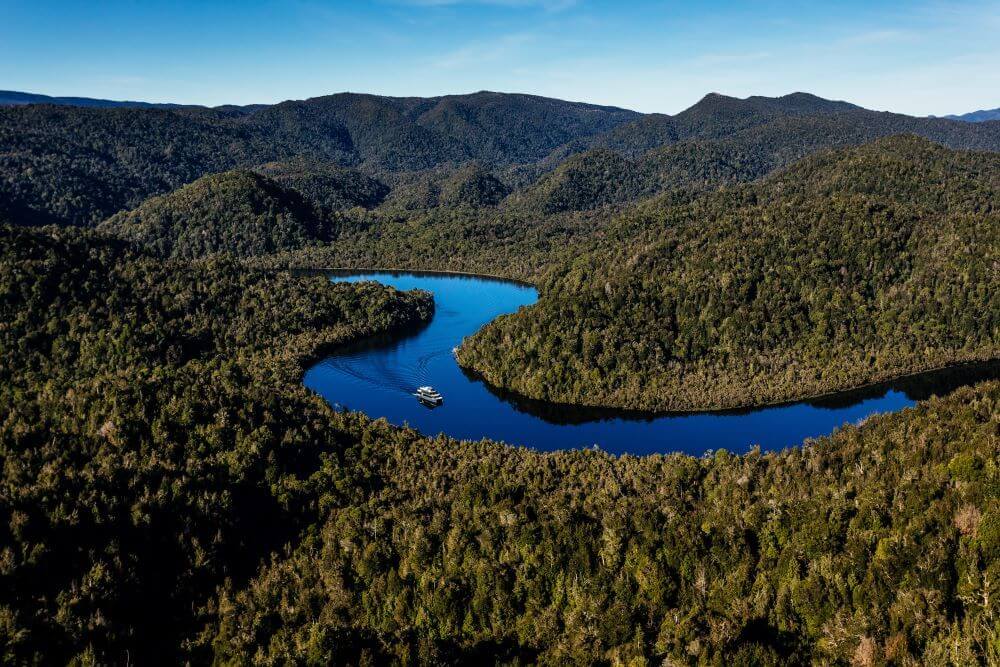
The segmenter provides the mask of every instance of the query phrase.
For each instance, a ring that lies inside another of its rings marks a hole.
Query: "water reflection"
[[[857,389],[805,400],[789,401],[764,407],[688,412],[660,412],[572,405],[529,398],[488,384],[476,371],[462,368],[463,373],[471,381],[483,383],[492,394],[516,410],[555,424],[565,425],[617,419],[637,421],[651,421],[665,417],[678,417],[698,415],[741,416],[767,409],[775,409],[799,404],[822,409],[835,410],[852,407],[869,400],[885,398],[890,392],[897,392],[913,403],[935,396],[943,396],[963,386],[1000,378],[1000,362],[973,362],[870,385]]]
[[[304,382],[333,404],[412,426],[430,435],[442,432],[460,439],[489,438],[546,450],[597,445],[612,452],[640,454],[677,451],[698,454],[710,449],[725,448],[739,453],[756,444],[768,450],[797,445],[807,438],[824,435],[845,423],[856,423],[875,413],[898,410],[934,394],[943,395],[963,385],[1000,376],[1000,363],[972,364],[894,381],[820,399],[758,409],[709,413],[663,414],[561,405],[526,398],[487,386],[476,374],[459,368],[451,351],[465,338],[496,317],[533,303],[538,295],[530,285],[462,275],[369,272],[341,274],[332,279],[342,281],[376,280],[403,289],[422,288],[435,294],[435,315],[430,323],[397,335],[375,337],[345,347],[308,370]],[[421,385],[432,385],[444,395],[444,404],[431,411],[412,395]]]

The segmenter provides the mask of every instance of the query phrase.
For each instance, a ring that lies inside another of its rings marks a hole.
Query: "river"
[[[342,349],[308,369],[303,382],[335,406],[361,411],[374,418],[384,417],[393,424],[407,424],[430,436],[443,433],[458,439],[490,439],[547,450],[597,446],[615,454],[639,454],[681,452],[696,455],[721,448],[740,454],[759,444],[766,451],[801,444],[805,439],[828,434],[843,424],[857,423],[873,414],[899,410],[933,394],[943,394],[961,385],[1000,375],[1000,364],[968,366],[916,377],[816,401],[806,401],[780,406],[731,412],[653,415],[606,409],[584,409],[523,399],[496,391],[459,367],[451,351],[465,338],[496,317],[534,303],[538,296],[534,287],[490,278],[447,274],[368,272],[333,275],[330,280],[352,282],[373,280],[404,290],[419,288],[434,293],[436,312],[430,324],[409,333],[363,341]],[[443,405],[431,408],[419,403],[412,393],[421,385],[431,385],[445,397]]]

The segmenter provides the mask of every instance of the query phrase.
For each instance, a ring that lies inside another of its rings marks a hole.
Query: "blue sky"
[[[616,2],[600,0],[380,0],[352,2],[322,0],[215,2],[0,0],[0,88],[52,94],[206,104],[272,102],[346,91],[422,96],[487,90],[516,91],[620,106],[647,112],[676,113],[712,91],[743,97],[753,94],[776,95],[801,90],[870,107],[919,115],[957,113],[1000,106],[1000,2],[767,2]]]

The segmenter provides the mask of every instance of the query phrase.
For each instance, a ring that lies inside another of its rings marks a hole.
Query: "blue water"
[[[407,424],[430,436],[442,433],[461,439],[490,439],[547,450],[597,446],[609,452],[637,454],[683,452],[695,455],[721,448],[741,454],[757,444],[767,451],[800,444],[807,438],[828,434],[843,424],[859,422],[872,414],[899,410],[933,393],[942,393],[973,380],[997,375],[997,367],[976,367],[882,386],[820,402],[804,402],[750,411],[651,416],[612,410],[579,409],[501,395],[466,373],[457,364],[451,352],[465,338],[496,317],[531,304],[538,298],[534,288],[519,284],[469,276],[378,272],[331,277],[335,281],[357,282],[371,279],[404,290],[418,288],[433,292],[436,311],[431,323],[415,332],[363,342],[345,348],[309,369],[303,382],[335,406],[361,411],[399,425]],[[431,385],[444,395],[444,404],[435,408],[424,407],[412,394],[420,385]]]

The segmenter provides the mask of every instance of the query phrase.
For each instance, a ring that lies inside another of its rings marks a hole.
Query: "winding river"
[[[959,386],[1000,375],[1000,364],[969,366],[928,374],[825,399],[751,410],[716,413],[652,415],[605,409],[584,409],[529,400],[498,392],[458,367],[451,349],[492,319],[533,303],[538,298],[534,287],[488,278],[448,274],[367,272],[333,274],[330,280],[352,282],[373,280],[404,290],[419,288],[434,293],[436,312],[431,322],[415,332],[364,341],[344,348],[307,370],[304,383],[337,407],[363,411],[374,418],[383,417],[393,424],[407,424],[430,436],[441,433],[460,439],[490,439],[547,450],[597,446],[616,455],[680,452],[696,455],[721,448],[740,454],[757,445],[768,451],[799,444],[807,438],[826,435],[845,423],[856,423],[873,414],[899,410],[931,395],[946,393]],[[432,385],[444,395],[444,404],[431,409],[418,402],[412,393],[421,385]]]

